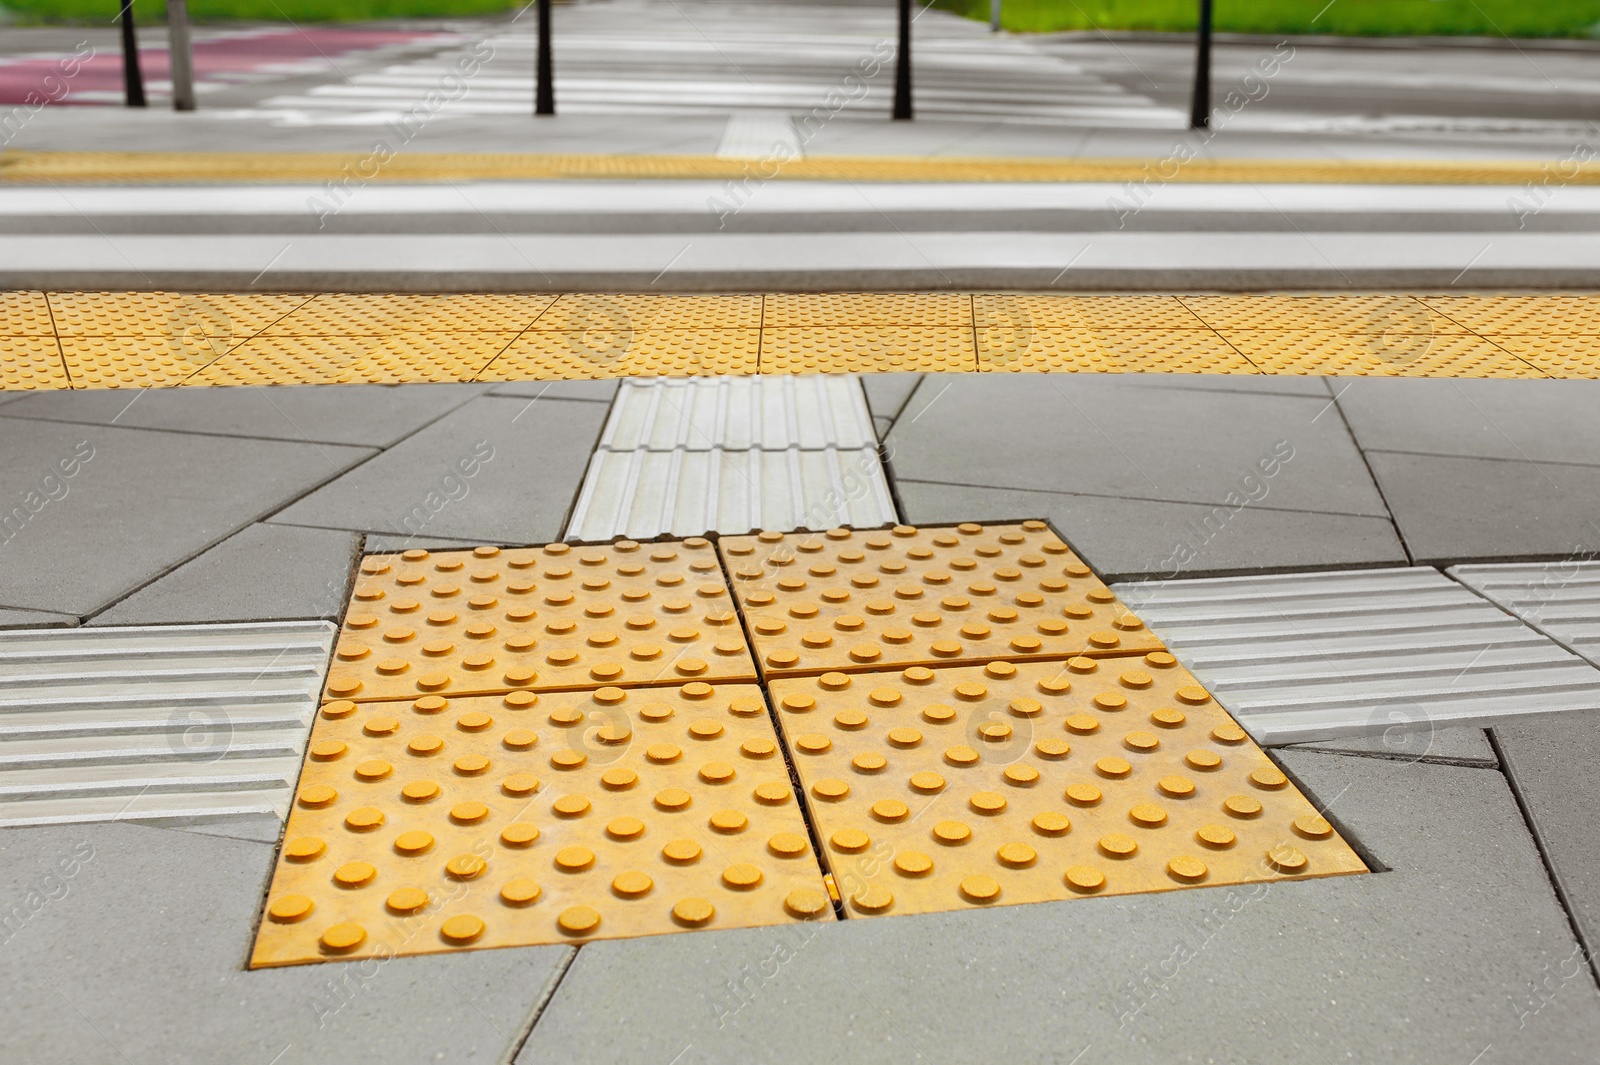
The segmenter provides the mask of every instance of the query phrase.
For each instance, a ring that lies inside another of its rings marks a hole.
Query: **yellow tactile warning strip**
[[[645,295],[505,295],[65,293],[0,292],[0,390],[198,385],[449,382],[773,373],[916,371],[1006,371],[1600,378],[1600,297],[1575,295],[1109,295],[912,293],[685,296]]]
[[[1363,864],[1312,806],[1043,521],[1018,524],[728,538],[721,543],[764,660],[769,693],[760,687],[716,548],[705,540],[374,554],[363,559],[257,934],[252,967],[819,920],[1365,871]],[[819,593],[786,586],[785,616],[853,636],[849,650],[803,634],[789,657],[764,586],[805,572]],[[875,628],[904,610],[918,636]],[[857,596],[875,626],[848,614]]]
[[[538,548],[432,552],[414,549],[397,555],[371,555],[363,560],[330,669],[324,698],[373,700],[586,688],[607,684],[622,687],[705,681],[754,681],[756,674],[714,546],[701,537],[678,542],[641,545],[632,541],[573,549],[562,542]]]
[[[528,945],[833,918],[833,912],[760,688],[692,682],[681,687],[474,698],[427,697],[404,703],[327,702],[318,717],[252,958],[253,968],[337,957],[388,957],[474,947]]]
[[[297,152],[66,152],[11,150],[0,152],[0,184],[324,183],[341,181],[365,162],[360,155]],[[1538,160],[1411,161],[1407,160],[1251,159],[1192,159],[1161,178],[1171,182],[1521,185],[1546,179],[1552,166],[1560,166],[1565,184],[1600,184],[1600,164]],[[407,153],[395,156],[367,180],[386,182],[437,183],[480,180],[595,179],[742,179],[752,177],[752,161],[699,155]],[[1152,177],[1153,160],[1146,158],[973,158],[841,156],[806,158],[760,164],[763,179],[918,182],[1145,182]]]
[[[1008,525],[962,524],[953,528],[921,529],[905,526],[866,533],[841,528],[822,533],[776,533],[723,537],[719,544],[766,677],[1004,658],[1065,658],[1077,655],[1123,654],[1161,649],[1163,645],[1043,521]]]
[[[992,905],[1363,872],[1365,865],[1313,806],[1169,653],[1144,656],[929,669],[774,680],[770,686],[830,870],[853,915],[929,912]]]

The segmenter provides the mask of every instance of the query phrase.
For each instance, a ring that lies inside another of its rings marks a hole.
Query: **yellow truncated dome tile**
[[[68,389],[71,385],[58,343],[54,337],[0,336],[0,390]]]
[[[547,545],[543,547],[436,552],[418,550],[364,558],[337,646],[324,695],[330,699],[402,699],[431,694],[450,695],[680,683],[690,680],[753,680],[756,672],[713,546],[702,537],[643,545],[630,541],[598,546]]]
[[[1164,646],[1044,522],[1032,521],[1009,525],[964,524],[949,528],[919,529],[905,526],[870,532],[836,529],[823,533],[774,533],[722,538],[719,543],[766,676],[1009,658],[1120,654],[1158,649]]]
[[[762,373],[825,373],[927,371],[972,371],[977,369],[975,341],[971,327],[906,326],[853,326],[794,328],[767,326],[762,331],[760,368]]]
[[[920,912],[1364,872],[1365,865],[1327,821],[1169,653],[1153,652],[1143,657],[1024,662],[773,680],[770,688],[829,869],[852,916]]]
[[[458,949],[572,942],[698,929],[758,926],[835,917],[760,688],[692,682],[679,687],[458,698],[431,696],[404,703],[331,702],[318,716],[252,956],[252,968],[332,959],[424,954]]]

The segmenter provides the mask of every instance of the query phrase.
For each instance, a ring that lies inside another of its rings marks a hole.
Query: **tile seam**
[[[784,760],[789,778],[797,799],[802,820],[806,827],[820,883],[826,883],[831,872],[826,863],[819,829],[785,732],[780,723],[768,681],[757,657],[756,647],[742,600],[736,592],[733,575],[729,570],[716,536],[711,538],[714,554],[729,591],[729,595],[756,673],[755,683],[761,691],[768,722],[774,733]],[[836,921],[849,919],[842,899],[835,900],[828,891],[829,904],[834,910]]]
[[[1487,739],[1499,763],[1498,767],[1517,808],[1550,886],[1573,938],[1582,951],[1594,986],[1600,987],[1600,962],[1593,947],[1587,943],[1577,919],[1567,887],[1552,863],[1548,844],[1530,809],[1517,779],[1515,770],[1506,757],[1495,727],[1487,727],[1485,731]]]
[[[1373,469],[1369,458],[1340,403],[1340,392],[1335,392],[1330,399],[1330,403],[1337,414],[1351,444],[1360,456],[1369,479],[1385,510],[1392,530],[1408,562],[1416,565],[1416,557],[1406,538],[1380,481]]]
[[[1225,507],[1230,505],[1222,501],[1201,501],[1166,499],[1146,496],[1134,496],[1076,490],[1039,488],[931,480],[909,477],[903,479],[906,483],[1000,491],[1020,492],[1029,494],[1075,496],[1088,498],[1122,500],[1179,506],[1214,507]],[[1386,513],[1366,513],[1347,511],[1333,511],[1264,506],[1248,504],[1240,508],[1272,512],[1388,520],[1391,516]]]
[[[539,1022],[550,1005],[584,945],[566,945],[567,954],[535,999],[515,1038],[509,1041],[508,1051],[499,1061],[499,1065],[514,1065]]]
[[[1537,622],[1531,621],[1519,613],[1491,597],[1484,591],[1462,579],[1453,570],[1454,566],[1439,568],[1444,575],[1482,600],[1501,611],[1514,621],[1543,636],[1580,660],[1594,664],[1587,654],[1581,651],[1566,640],[1552,632]],[[1599,969],[1596,976],[1600,976]]]

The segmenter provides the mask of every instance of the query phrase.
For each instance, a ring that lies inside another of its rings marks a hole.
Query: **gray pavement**
[[[151,1065],[174,1061],[263,1063],[501,1061],[532,1018],[534,1004],[568,959],[570,948],[552,947],[470,952],[446,957],[402,958],[345,965],[315,965],[251,972],[244,970],[275,852],[274,842],[124,824],[9,829],[0,833],[0,898],[5,906],[0,978],[12,1007],[0,1029],[0,1060],[35,1063]],[[406,939],[399,922],[391,932],[397,949]]]
[[[835,926],[598,943],[581,950],[517,1060],[708,1061],[755,1060],[1098,1062],[1317,1061],[1473,1062],[1588,1061],[1600,1029],[1600,999],[1503,776],[1493,770],[1294,752],[1281,759],[1305,788],[1388,871],[1253,890],[1224,888],[1012,907],[980,912],[848,921]]]
[[[0,1030],[0,1058],[33,1061],[478,1061],[969,1060],[1059,1061],[1378,1060],[1440,1064],[1589,1060],[1600,1031],[1600,997],[1582,945],[1600,936],[1600,879],[1585,813],[1594,803],[1592,721],[1574,715],[1483,731],[1464,728],[1279,749],[1277,758],[1381,872],[1256,890],[1220,888],[959,913],[514,950],[253,972],[243,969],[280,828],[274,819],[0,830],[0,902],[10,898],[0,979],[16,1008]],[[28,559],[2,571],[31,609],[0,615],[0,622],[116,622],[337,616],[359,539],[368,551],[556,538],[608,411],[615,384],[521,382],[480,389],[445,386],[147,392],[62,394],[8,402],[0,426],[22,471],[84,437],[97,451],[0,553]],[[1385,481],[1381,461],[1421,442],[1460,462],[1530,466],[1496,452],[1505,440],[1555,471],[1590,470],[1582,406],[1559,384],[1351,381],[1126,375],[1111,379],[905,374],[863,379],[890,457],[905,521],[1049,518],[1106,577],[1162,574],[1179,541],[1195,540],[1182,575],[1406,562],[1407,515],[1425,495]],[[1458,527],[1486,505],[1479,490],[1425,496]],[[1527,527],[1565,520],[1566,496],[1530,495]],[[1286,438],[1295,451],[1269,475],[1258,463]],[[266,468],[305,472],[273,482]]]

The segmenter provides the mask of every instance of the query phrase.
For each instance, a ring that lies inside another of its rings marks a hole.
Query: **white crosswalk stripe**
[[[555,12],[553,38],[557,110],[562,114],[714,115],[756,110],[882,118],[891,105],[896,24],[892,7],[869,11],[854,7],[598,0],[559,7]],[[1014,37],[990,35],[982,26],[941,12],[926,11],[914,25],[914,96],[918,118],[1176,128],[1183,122],[1180,114]],[[293,94],[270,97],[259,106],[291,120],[313,124],[350,121],[351,112],[390,117],[425,104],[431,92],[444,95],[440,116],[508,114],[531,110],[536,37],[531,17],[473,44]]]

